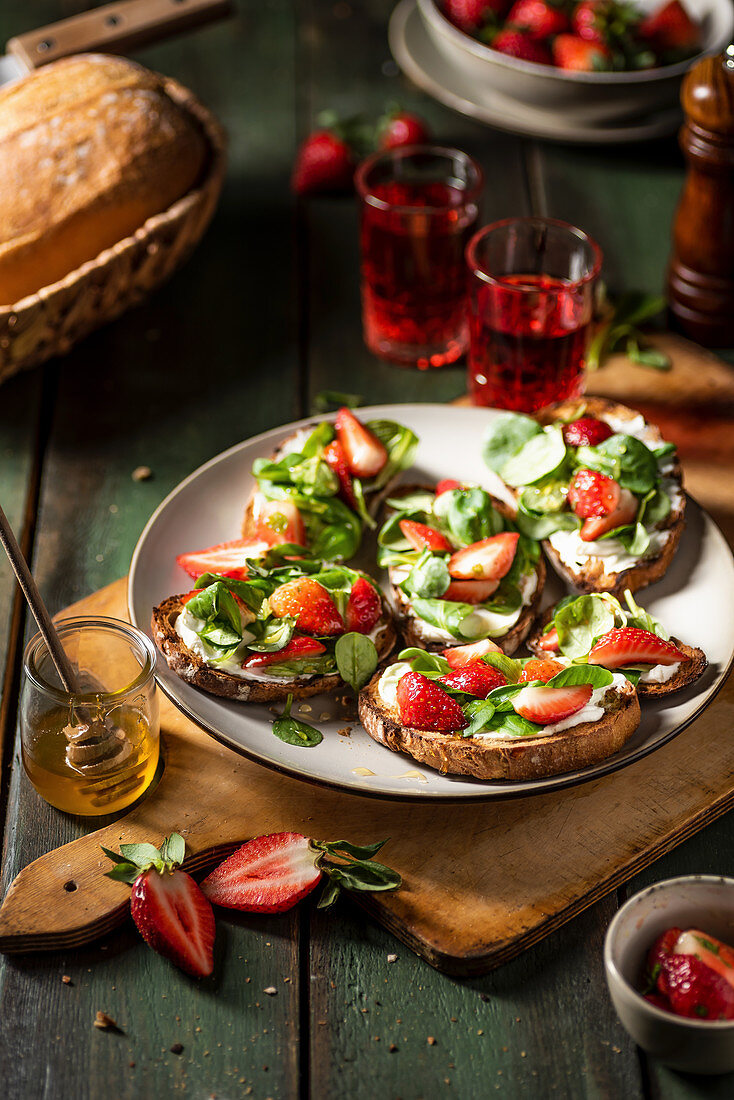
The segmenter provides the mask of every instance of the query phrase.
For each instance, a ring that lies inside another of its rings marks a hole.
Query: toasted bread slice
[[[419,621],[412,610],[409,598],[395,582],[393,570],[388,569],[391,588],[391,597],[399,630],[406,645],[426,649],[432,652],[438,652],[452,645],[460,644],[456,639],[450,638],[443,640],[427,640],[420,628]],[[503,650],[506,654],[511,655],[523,641],[531,628],[542,598],[546,577],[545,563],[541,555],[536,566],[537,584],[530,602],[523,609],[517,621],[504,636],[493,639]],[[390,496],[397,498],[419,492],[434,492],[431,486],[414,484],[401,486]],[[492,497],[492,503],[496,510],[509,519],[515,518],[512,507],[502,500]]]
[[[683,643],[676,638],[670,640],[690,659],[677,669],[675,675],[663,683],[649,683],[639,682],[637,686],[638,695],[645,698],[666,696],[687,687],[697,681],[703,674],[708,665],[707,657],[703,650]],[[541,648],[539,643],[545,627],[552,618],[554,609],[552,607],[545,610],[538,620],[526,640],[527,648],[538,657],[554,657],[553,653]]]
[[[402,726],[398,706],[387,706],[378,693],[379,672],[359,695],[359,715],[363,726],[373,739],[393,750],[403,752],[444,774],[468,775],[483,780],[527,781],[585,768],[600,762],[619,750],[638,728],[641,708],[634,688],[630,683],[625,685],[599,721],[582,723],[553,734],[529,738],[486,739],[426,731]]]
[[[543,547],[556,572],[579,592],[586,593],[604,591],[620,596],[626,588],[633,592],[659,580],[666,572],[672,560],[684,529],[685,498],[681,491],[680,500],[658,527],[665,535],[665,540],[658,553],[642,559],[636,564],[619,572],[607,572],[604,559],[591,556],[580,569],[566,564],[549,540],[544,540]],[[640,414],[627,406],[599,397],[585,397],[549,406],[537,415],[538,421],[545,426],[559,420],[567,421],[587,415],[603,420],[613,419],[615,430],[620,431],[619,422],[630,422],[639,418]],[[654,425],[646,424],[646,437],[644,442],[658,445],[664,442],[661,432]],[[672,469],[668,475],[682,491],[682,474],[679,461],[676,454],[672,460]]]
[[[201,656],[187,647],[175,629],[175,623],[182,609],[181,597],[177,595],[166,599],[153,610],[151,624],[154,639],[170,668],[185,681],[212,694],[237,701],[259,703],[285,700],[290,693],[296,698],[305,698],[343,688],[344,682],[338,673],[279,680],[262,680],[251,677],[240,677],[208,665]],[[383,617],[375,642],[380,660],[386,658],[395,646],[396,633],[388,607],[383,596]]]

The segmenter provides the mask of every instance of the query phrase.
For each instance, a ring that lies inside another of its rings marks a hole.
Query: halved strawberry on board
[[[448,561],[449,576],[461,580],[498,580],[505,576],[511,567],[514,559],[520,534],[509,532],[503,532],[472,544],[454,553]]]
[[[311,578],[306,577],[289,581],[277,588],[269,598],[270,609],[276,617],[291,616],[295,618],[298,629],[306,633],[324,636],[332,636],[344,633],[345,626],[337,608],[327,589]]]
[[[544,725],[556,723],[575,714],[586,706],[591,697],[593,690],[589,683],[575,686],[559,687],[549,687],[529,686],[522,689],[512,700],[513,709],[520,715],[530,721]]]
[[[384,467],[388,458],[386,449],[380,440],[346,407],[341,407],[337,413],[335,423],[337,437],[345,452],[349,471],[356,476],[369,479],[375,477]]]
[[[216,905],[253,912],[275,913],[289,909],[314,889],[324,874],[316,864],[321,854],[312,847],[308,838],[298,833],[284,832],[260,837],[250,841],[238,849],[203,880],[201,887],[206,897]]]
[[[413,520],[405,519],[400,521],[399,526],[402,533],[415,549],[420,550],[427,548],[435,552],[450,552],[453,548],[446,538],[437,530],[425,524]]]
[[[451,668],[460,668],[482,657],[488,653],[503,653],[502,649],[490,639],[483,639],[476,642],[461,646],[450,647],[442,651],[442,655],[447,661]]]
[[[208,572],[240,579],[246,578],[248,574],[247,559],[260,557],[266,553],[270,547],[270,543],[263,540],[239,539],[230,541],[200,550],[177,555],[176,562],[191,576],[196,578]]]
[[[631,627],[622,627],[613,629],[598,640],[589,653],[588,663],[599,665],[609,669],[619,668],[637,664],[670,665],[691,660],[675,644],[641,628]]]

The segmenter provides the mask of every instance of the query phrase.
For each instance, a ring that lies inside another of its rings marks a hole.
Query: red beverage
[[[480,285],[475,289],[476,304],[471,313],[471,348],[469,366],[470,394],[474,403],[530,413],[553,402],[579,396],[583,390],[583,377],[591,316],[591,306],[569,281],[543,276],[513,275],[499,278],[495,286]]]
[[[370,159],[358,173],[357,184],[362,198],[361,233],[363,323],[365,340],[370,350],[383,357],[423,369],[443,366],[461,357],[468,345],[464,252],[478,217],[476,195],[482,179],[477,167],[468,172],[463,162],[470,159],[450,150],[415,148],[393,150]]]
[[[585,360],[593,320],[594,288],[601,267],[601,253],[591,238],[566,223],[541,218],[518,218],[488,226],[475,235],[467,248],[467,261],[471,272],[469,312],[470,326],[469,385],[472,403],[530,413],[552,403],[578,396],[583,392]]]

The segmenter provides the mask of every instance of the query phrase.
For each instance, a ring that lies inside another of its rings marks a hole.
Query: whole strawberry
[[[603,71],[610,69],[612,64],[612,55],[605,45],[588,41],[576,35],[566,34],[560,34],[554,40],[552,46],[553,61],[557,67],[572,71],[582,71],[586,72]]]
[[[658,991],[667,997],[674,1012],[683,1016],[711,1020],[734,1019],[734,990],[727,981],[695,956],[671,954],[663,958],[657,980]]]
[[[174,833],[164,840],[160,850],[148,843],[120,845],[120,854],[102,849],[116,865],[107,876],[131,884],[131,915],[143,939],[158,953],[169,959],[186,972],[198,977],[207,976],[212,973],[215,930],[214,914],[210,903],[191,876],[178,868],[185,855],[185,842],[179,834]]]
[[[331,130],[323,129],[311,133],[302,144],[297,153],[292,175],[291,186],[295,193],[301,196],[351,190],[355,165],[353,153],[348,143]]]
[[[378,124],[377,131],[377,143],[379,149],[390,149],[408,145],[423,144],[430,140],[431,136],[430,130],[426,122],[416,114],[399,109],[395,109],[383,117]]]
[[[500,18],[506,13],[510,5],[509,0],[444,0],[443,10],[448,19],[461,30],[471,34],[477,31],[482,25],[495,19]]]
[[[506,29],[501,31],[496,36],[492,42],[492,47],[499,52],[523,60],[543,64],[552,64],[551,54],[545,44],[536,40],[528,34],[519,30]]]
[[[563,32],[569,29],[569,20],[564,11],[548,0],[516,0],[508,14],[506,24],[523,31],[536,39],[543,39]]]

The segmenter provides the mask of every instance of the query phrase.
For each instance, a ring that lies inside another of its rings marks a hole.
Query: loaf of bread
[[[7,306],[51,284],[139,229],[149,217],[164,211],[196,185],[206,168],[209,152],[206,138],[195,118],[171,100],[160,76],[127,59],[88,53],[49,64],[0,91],[0,303]]]

